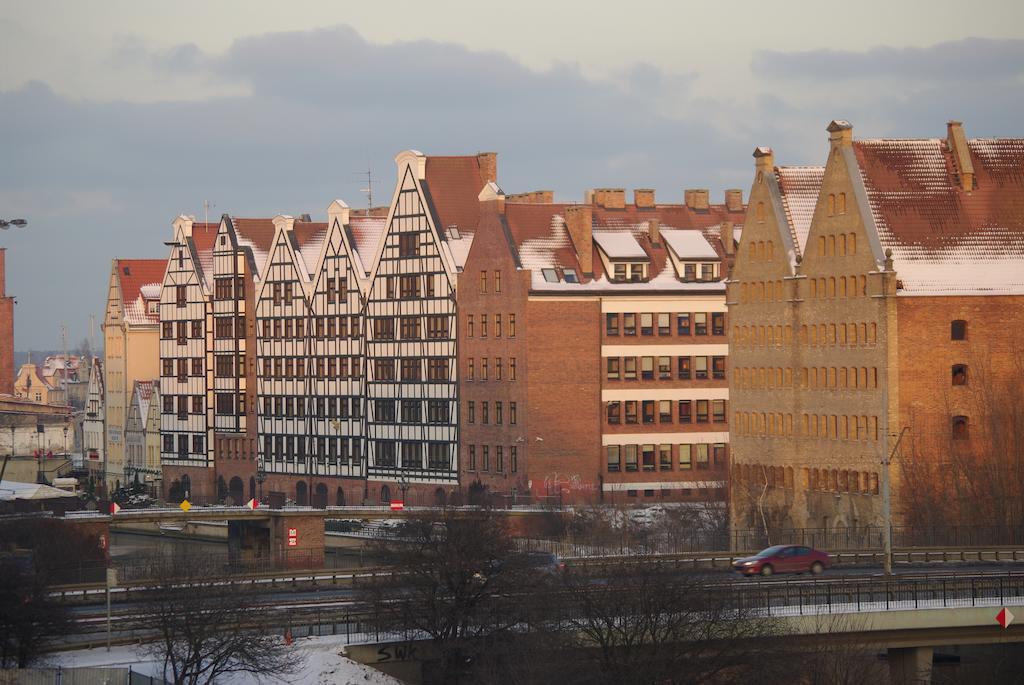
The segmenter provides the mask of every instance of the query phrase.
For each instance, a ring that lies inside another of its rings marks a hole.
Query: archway
[[[228,488],[228,496],[231,501],[230,504],[235,505],[239,505],[243,503],[244,493],[244,484],[241,478],[237,476],[231,478]]]
[[[380,499],[381,503],[386,504],[390,504],[391,498],[390,489],[388,485],[382,485],[380,493]]]
[[[228,496],[228,487],[226,482],[223,477],[224,476],[219,476],[217,482],[217,500],[223,503]]]
[[[339,486],[336,491],[336,506],[345,506],[345,498],[343,489]]]
[[[296,485],[296,497],[295,501],[298,506],[308,506],[309,502],[307,484],[303,481],[298,481]]]
[[[323,483],[318,483],[315,488],[315,494],[313,504],[314,507],[319,508],[326,508],[327,504],[327,497],[328,493],[327,486]]]
[[[185,474],[181,478],[181,495],[183,498],[187,498],[191,496],[191,480],[189,475]]]
[[[441,507],[445,506],[446,502],[446,494],[444,490],[440,487],[435,490],[434,495],[435,505]]]
[[[168,498],[170,502],[180,502],[183,497],[183,487],[181,481],[176,478],[171,484],[169,489]]]

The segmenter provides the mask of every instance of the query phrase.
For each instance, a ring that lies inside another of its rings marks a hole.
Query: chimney
[[[303,213],[300,217],[301,222],[310,223],[312,222],[311,215],[307,213]]]
[[[497,152],[482,152],[477,154],[477,158],[480,171],[482,177],[485,182],[497,182]]]
[[[328,227],[331,228],[337,223],[340,229],[349,224],[350,214],[350,207],[342,200],[336,199],[327,207],[328,223]]]
[[[292,231],[294,224],[294,218],[287,215],[277,215],[272,220],[276,230],[284,229],[286,231]]]
[[[634,205],[638,208],[654,208],[656,204],[655,199],[655,189],[634,189]]]
[[[553,191],[549,190],[537,190],[528,192],[515,194],[507,196],[507,201],[525,204],[549,204],[553,203]]]
[[[953,156],[953,160],[959,175],[961,189],[966,192],[973,190],[974,184],[974,169],[962,124],[960,121],[948,121],[947,126],[947,144]]]
[[[625,206],[625,188],[600,188],[594,190],[592,198],[594,205],[608,209],[623,209]]]
[[[830,142],[832,149],[841,148],[848,148],[852,146],[852,124],[844,120],[833,120],[828,126],[826,130],[830,133]]]
[[[0,298],[6,297],[6,293],[5,278],[6,270],[5,266],[6,248],[0,248]]]
[[[502,190],[493,182],[488,182],[478,195],[478,201],[482,203],[494,202],[498,213],[504,213],[505,203],[506,198]]]
[[[726,220],[721,224],[720,235],[724,250],[726,255],[733,255],[735,251],[734,232],[734,227],[732,221]]]
[[[727,189],[725,192],[725,203],[728,212],[742,212],[744,208],[743,203],[743,195],[741,189]]]
[[[193,234],[193,230],[194,218],[190,216],[180,215],[172,222],[173,232],[173,237],[176,238],[179,230],[181,230],[184,237],[189,239]]]
[[[687,207],[694,210],[707,210],[709,207],[709,191],[706,189],[686,189],[684,192],[684,197]]]
[[[657,218],[652,218],[648,220],[648,232],[652,245],[658,245],[661,243],[660,228],[660,220]]]
[[[753,155],[755,159],[755,169],[760,172],[774,173],[774,158],[772,148],[760,146],[755,148]]]
[[[565,218],[566,226],[577,255],[580,267],[584,274],[589,276],[593,275],[593,247],[592,226],[593,214],[591,205],[574,205],[566,208]]]

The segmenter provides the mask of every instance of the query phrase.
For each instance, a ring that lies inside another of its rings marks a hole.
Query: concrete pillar
[[[929,685],[931,680],[933,653],[933,647],[894,648],[888,648],[888,658],[890,674],[890,681],[892,685]]]

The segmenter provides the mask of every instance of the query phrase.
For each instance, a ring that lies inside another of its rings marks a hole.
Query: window
[[[419,358],[401,358],[401,381],[417,381],[421,380],[422,366],[421,362]]]
[[[696,263],[684,263],[684,281],[691,282],[696,280]]]
[[[621,409],[621,403],[617,401],[610,401],[607,405],[607,422],[614,425],[620,423]]]
[[[962,341],[967,339],[967,322],[964,320],[954,320],[951,324],[951,340],[958,341]]]
[[[468,360],[467,379],[470,380],[475,380],[475,358],[469,358]]]
[[[402,340],[417,340],[421,338],[421,318],[418,316],[404,316],[400,318],[400,332]],[[375,319],[375,326],[377,321],[380,321]]]
[[[705,444],[698,444],[694,446],[695,448],[695,458],[697,469],[709,469],[709,445]]]
[[[691,379],[691,357],[677,357],[677,375],[679,379]]]
[[[625,462],[625,470],[628,472],[636,472],[638,469],[638,445],[625,445],[623,447]]]
[[[172,339],[174,335],[173,323],[169,321],[166,321],[161,323],[161,337],[164,339]]]
[[[579,283],[579,278],[577,272],[572,268],[564,268],[563,273],[564,281],[567,283]]]
[[[968,438],[968,431],[969,427],[968,422],[968,417],[964,416],[954,416],[952,419],[952,439],[963,440]]]
[[[199,377],[203,376],[203,358],[193,358],[191,361],[191,375],[195,377]]]
[[[700,280],[705,281],[710,281],[715,280],[715,265],[712,263],[701,263],[701,275]]]
[[[627,313],[623,315],[623,329],[624,335],[631,336],[636,336],[636,315],[631,313]]]
[[[957,364],[952,366],[952,384],[956,386],[967,385],[967,366],[963,364]]]
[[[169,414],[174,412],[174,395],[162,395],[162,401],[163,413]]]
[[[401,400],[401,421],[404,423],[420,423],[422,419],[422,405],[420,401],[416,400]]]
[[[708,379],[708,357],[701,356],[699,357],[694,357],[694,362],[695,378],[700,379]]]
[[[399,235],[399,257],[413,257],[419,255],[419,239],[420,237],[418,233],[405,233]]]
[[[176,306],[181,309],[187,305],[187,286],[183,285],[177,285],[176,288]]]
[[[488,362],[488,358],[484,357],[481,361],[481,380],[485,381],[489,379]]]
[[[618,380],[620,376],[620,358],[607,358],[607,380]]]
[[[516,318],[515,314],[510,313],[508,316],[508,337],[516,337]]]
[[[488,425],[490,422],[490,411],[489,413],[490,406],[488,402],[485,401],[481,403],[481,423],[484,425]]]
[[[494,336],[498,338],[502,336],[502,314],[494,314]]]
[[[606,456],[607,472],[619,472],[621,467],[621,461],[620,446],[616,445],[609,445],[606,452],[607,458]]]
[[[418,276],[412,275],[401,276],[399,280],[399,297],[402,299],[412,299],[420,297],[420,281]]]
[[[717,468],[725,466],[726,454],[726,443],[714,443],[712,447],[713,464]]]
[[[428,400],[427,404],[428,410],[427,422],[432,424],[447,423],[450,421],[450,409],[448,400]]]
[[[696,400],[696,419],[697,423],[708,423],[709,419],[709,400]]]
[[[487,272],[484,270],[480,271],[479,288],[479,293],[487,293]]]
[[[638,422],[637,407],[637,401],[625,401],[625,424],[635,424]]]
[[[467,417],[468,423],[472,424],[475,423],[475,401],[467,401]]]
[[[380,340],[393,340],[395,335],[394,318],[377,318],[373,320],[374,338]],[[335,320],[334,316],[328,319],[328,335],[333,337],[335,332],[331,330],[331,325]]]
[[[608,313],[606,316],[606,335],[611,336],[619,336],[619,315],[616,313]]]
[[[174,360],[166,358],[162,360],[162,371],[161,375],[165,377],[170,377],[174,375]]]
[[[696,313],[694,316],[694,335],[707,335],[707,313]]]
[[[726,420],[725,400],[712,400],[712,418],[715,423],[724,423]]]
[[[509,402],[509,425],[517,425],[517,402]]]
[[[395,380],[395,359],[376,359],[374,362],[374,380]]]
[[[636,380],[637,374],[636,357],[626,357],[624,360],[624,367],[623,378],[626,380]]]
[[[672,454],[671,445],[667,444],[662,444],[658,446],[659,465],[659,469],[664,471],[672,469]]]
[[[494,272],[494,293],[501,293],[501,273],[499,269]]]
[[[485,339],[488,335],[488,316],[484,313],[480,318],[480,337]]]
[[[644,313],[640,315],[641,319],[641,335],[648,336],[653,335],[653,314],[649,313]]]
[[[202,321],[191,321],[191,338],[198,339],[203,337],[203,332]]]
[[[655,471],[655,446],[652,444],[644,444],[641,449],[643,471]]]
[[[516,358],[512,356],[509,360],[509,380],[512,381],[516,380]]]
[[[222,416],[233,415],[235,412],[235,396],[231,393],[216,393],[216,401],[215,406],[216,414]]]
[[[396,418],[395,411],[395,404],[393,400],[374,400],[374,411],[373,415],[374,421],[379,422],[394,423]]]
[[[671,400],[659,400],[658,403],[659,423],[672,423],[672,404]]]
[[[177,345],[183,345],[187,344],[187,323],[184,321],[177,321]]]
[[[499,401],[495,401],[495,425],[503,425],[503,402]]]
[[[545,268],[541,270],[545,282],[553,283],[557,283],[559,281],[556,270],[552,268]]]
[[[679,400],[678,405],[678,419],[679,423],[692,423],[692,400]]]
[[[428,459],[427,468],[431,470],[447,470],[451,468],[451,464],[448,451],[448,446],[444,443],[427,443],[427,457]]]
[[[477,467],[476,460],[476,445],[469,445],[468,450],[468,455],[469,463],[468,470],[475,471]]]
[[[716,336],[720,336],[725,334],[725,314],[721,312],[712,313],[712,334]]]
[[[692,445],[686,444],[678,445],[678,458],[679,468],[682,470],[688,470],[692,469]]]
[[[723,356],[712,357],[712,377],[715,379],[724,379],[726,376],[726,358]]]
[[[669,313],[659,313],[657,316],[657,320],[658,336],[667,336],[671,334],[671,318]]]
[[[474,315],[467,315],[467,337],[474,337]]]
[[[196,454],[203,454],[204,450],[204,436],[200,435],[194,435],[192,439],[192,452]]]
[[[691,317],[689,313],[677,314],[677,334],[683,336],[681,335],[691,336]]]
[[[654,423],[655,417],[655,402],[651,400],[644,400],[642,403],[642,419],[644,424],[649,424]]]
[[[643,380],[652,380],[654,376],[654,357],[641,357],[641,376]]]
[[[433,340],[449,338],[449,317],[446,315],[429,315],[427,318],[427,338]],[[416,317],[417,325],[417,337],[419,337],[418,325],[419,317]]]
[[[234,355],[215,355],[215,376],[221,378],[228,378],[234,376],[234,363],[235,359]]]
[[[659,379],[664,380],[671,379],[671,358],[667,356],[658,357],[658,375]]]

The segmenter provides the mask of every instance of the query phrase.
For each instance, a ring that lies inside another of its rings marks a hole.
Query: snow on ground
[[[401,681],[342,656],[345,641],[336,637],[313,637],[297,639],[292,646],[305,654],[305,662],[300,672],[281,678],[255,678],[247,674],[233,675],[217,680],[215,685],[281,685],[285,683],[289,685],[401,685]],[[146,645],[140,646],[113,646],[109,652],[104,648],[63,652],[54,655],[50,665],[68,667],[112,667],[131,668],[136,672],[157,677],[162,675],[162,663],[151,655]]]

